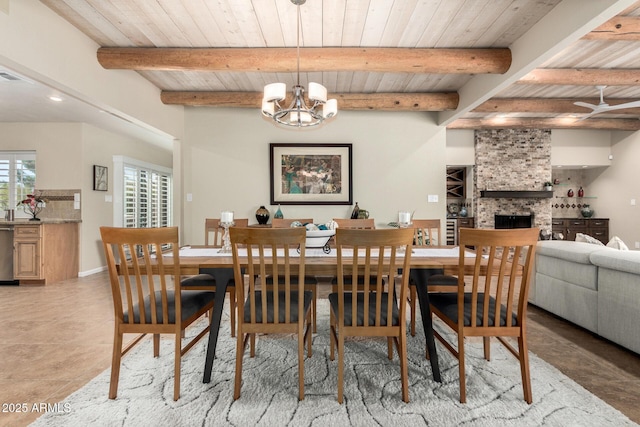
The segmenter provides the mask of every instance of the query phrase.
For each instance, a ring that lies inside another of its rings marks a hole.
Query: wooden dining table
[[[426,282],[429,276],[435,274],[450,274],[454,275],[458,273],[459,253],[459,248],[447,246],[424,248],[413,248],[411,258],[411,276],[416,286],[419,304],[432,373],[435,381],[441,382],[441,377],[432,326],[432,319]],[[225,296],[227,283],[233,276],[233,256],[229,253],[220,253],[220,248],[200,246],[186,246],[180,249],[180,275],[193,275],[201,273],[212,274],[216,279],[216,292],[220,295]],[[305,269],[305,274],[319,276],[328,276],[332,277],[337,275],[337,261],[336,250],[332,249],[328,254],[319,249],[306,249],[304,265]],[[223,310],[224,297],[215,300],[212,322],[207,349],[203,382],[210,382],[211,375]],[[300,258],[292,253],[291,266],[299,265]],[[468,267],[471,272],[473,258],[469,257]],[[247,263],[247,257],[240,257],[241,263]]]

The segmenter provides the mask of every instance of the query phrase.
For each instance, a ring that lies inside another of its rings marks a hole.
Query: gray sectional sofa
[[[531,303],[589,330],[635,352],[640,354],[640,251],[625,251],[583,242],[549,240],[538,242],[536,260],[529,297]]]

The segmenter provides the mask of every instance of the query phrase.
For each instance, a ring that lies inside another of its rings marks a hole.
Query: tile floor
[[[41,415],[32,411],[34,403],[57,403],[109,367],[112,347],[113,317],[107,272],[82,278],[41,286],[0,286],[0,402],[0,426],[25,426]],[[611,343],[535,307],[531,307],[529,313],[529,345],[531,351],[625,414],[635,422],[640,424],[640,409],[637,393],[640,388],[640,356]],[[25,413],[16,413],[14,404],[26,403],[29,410]]]

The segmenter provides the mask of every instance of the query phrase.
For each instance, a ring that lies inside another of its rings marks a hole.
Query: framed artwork
[[[271,204],[294,205],[352,205],[352,144],[307,144],[285,143],[270,143],[270,166]]]
[[[96,191],[108,191],[108,168],[104,166],[94,165],[93,168],[94,175],[93,180],[93,189]]]

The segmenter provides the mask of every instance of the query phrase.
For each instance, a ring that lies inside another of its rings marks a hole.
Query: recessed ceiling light
[[[56,102],[60,102],[64,100],[61,97],[57,96],[50,96],[49,99]]]

